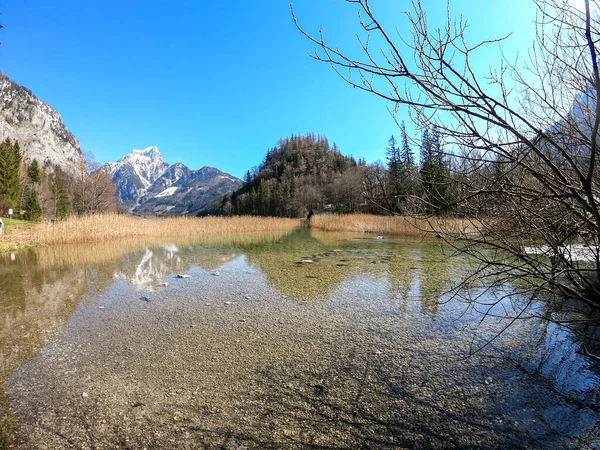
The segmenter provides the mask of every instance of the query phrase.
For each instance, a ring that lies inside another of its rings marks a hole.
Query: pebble
[[[86,392],[84,392],[81,394],[82,398],[86,398],[90,395]]]
[[[231,302],[227,301],[226,302],[225,300],[224,305],[231,305]]]

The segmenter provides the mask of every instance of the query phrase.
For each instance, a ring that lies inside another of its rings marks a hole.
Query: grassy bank
[[[106,214],[82,217],[72,217],[61,223],[37,225],[33,230],[32,241],[45,245],[97,242],[130,238],[183,237],[193,237],[205,235],[224,235],[238,233],[289,231],[299,226],[300,222],[296,219],[271,218],[259,217],[234,217],[230,218],[216,217],[197,218],[193,217],[153,218],[147,219],[123,215]]]
[[[425,218],[418,218],[403,216],[380,216],[365,214],[349,214],[347,215],[314,215],[311,220],[311,228],[325,231],[342,232],[369,232],[384,235],[423,236],[434,235],[440,230],[455,235],[461,233],[472,233],[477,231],[471,220],[460,218],[445,218],[441,217]]]
[[[32,222],[16,219],[11,219],[13,220],[3,218],[4,233],[0,237],[0,252],[15,251],[24,248],[35,246],[36,244],[33,239],[34,230],[38,225]]]

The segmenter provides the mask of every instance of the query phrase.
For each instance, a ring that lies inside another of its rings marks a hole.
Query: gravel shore
[[[20,429],[23,449],[104,448],[253,449],[546,448],[550,449],[585,448],[596,431],[599,415],[592,409],[566,400],[544,379],[527,373],[502,355],[484,353],[461,362],[456,357],[467,344],[465,336],[426,315],[420,302],[412,298],[402,306],[388,296],[388,284],[375,277],[354,272],[330,292],[327,299],[303,301],[282,294],[242,256],[220,267],[218,273],[197,269],[189,270],[190,277],[181,279],[172,274],[165,281],[169,284],[151,292],[138,291],[119,279],[100,298],[88,297],[72,316],[65,332],[45,347],[38,356],[15,371],[7,386],[14,418]]]

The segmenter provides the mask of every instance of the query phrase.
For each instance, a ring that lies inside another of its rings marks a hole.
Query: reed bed
[[[228,218],[220,217],[208,217],[204,218],[188,217],[162,218],[142,218],[130,216],[113,214],[98,215],[69,218],[63,222],[57,223],[42,224],[36,227],[32,237],[35,242],[47,245],[98,242],[131,238],[185,237],[190,238],[208,235],[225,235],[239,233],[279,232],[291,231],[300,225],[300,221],[296,219],[245,216]]]
[[[384,235],[418,236],[420,237],[442,233],[455,236],[461,235],[478,234],[477,223],[472,220],[461,218],[432,217],[424,218],[401,216],[380,216],[365,214],[348,214],[346,215],[314,215],[311,220],[311,228],[324,231],[339,232],[366,232]]]

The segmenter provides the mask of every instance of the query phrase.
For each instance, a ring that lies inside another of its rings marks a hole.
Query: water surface
[[[363,234],[341,235],[300,230],[289,235],[233,236],[226,240],[134,242],[80,247],[52,248],[0,256],[0,418],[3,443],[29,448],[404,448],[586,448],[597,432],[599,379],[594,365],[574,352],[579,338],[575,332],[529,321],[474,356],[465,358],[474,344],[493,334],[496,323],[472,333],[477,316],[444,292],[463,275],[469,262],[455,256],[437,240],[377,240]]]

